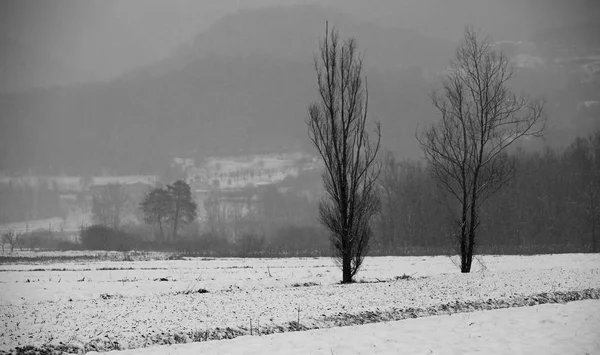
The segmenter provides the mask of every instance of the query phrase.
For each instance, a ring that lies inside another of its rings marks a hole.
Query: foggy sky
[[[72,67],[74,75],[90,75],[101,79],[119,74],[126,70],[137,66],[149,64],[165,57],[184,41],[189,40],[227,13],[243,8],[305,2],[300,0],[255,0],[249,1],[231,0],[56,0],[2,0],[0,12],[0,30],[12,40],[24,45],[35,48],[35,52],[49,53],[52,58],[63,62]]]
[[[169,55],[183,42],[188,41],[226,14],[245,8],[253,8],[266,6],[317,3],[349,13],[364,21],[376,22],[384,26],[412,27],[430,36],[456,37],[466,22],[485,27],[485,31],[496,39],[521,40],[532,32],[532,28],[557,25],[562,21],[577,21],[577,17],[593,15],[592,4],[600,2],[591,0],[585,5],[572,6],[572,1],[554,0],[442,0],[380,0],[374,1],[350,0],[125,0],[2,0],[0,12],[0,29],[5,37],[0,39],[13,42],[31,49],[31,53],[62,63],[65,68],[65,82],[84,80],[101,80],[116,76],[130,69],[155,62]]]

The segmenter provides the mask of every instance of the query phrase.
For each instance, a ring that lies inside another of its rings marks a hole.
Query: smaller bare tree
[[[121,184],[116,184],[110,183],[102,188],[99,192],[94,195],[92,201],[92,211],[95,222],[102,225],[115,229],[119,228],[124,210],[129,198],[124,188]]]
[[[17,232],[13,230],[9,230],[2,235],[2,249],[4,252],[4,243],[8,243],[9,244],[11,248],[10,252],[12,253],[14,250],[15,246],[19,246],[19,245],[21,241],[21,236],[24,234],[21,232]]]
[[[209,232],[215,234],[221,234],[225,233],[226,227],[226,219],[227,221],[226,209],[217,192],[213,190],[209,195],[203,202],[204,209],[206,212],[205,219],[206,217],[206,225]]]
[[[343,283],[350,283],[360,268],[367,252],[372,233],[371,226],[372,220],[379,209],[379,201],[376,189],[376,181],[382,166],[376,158],[380,147],[381,133],[379,122],[375,126],[376,139],[372,141],[369,136],[367,127],[368,91],[362,72],[363,66],[362,57],[358,55],[356,42],[353,37],[340,45],[338,32],[333,28],[330,32],[327,24],[324,40],[320,44],[320,54],[315,59],[315,64],[320,100],[310,105],[307,123],[309,130],[309,137],[323,159],[325,166],[323,174],[324,187],[327,197],[322,199],[319,204],[319,214],[321,223],[329,230],[336,260],[342,267]]]
[[[544,102],[532,99],[525,94],[515,95],[507,84],[516,72],[506,56],[493,50],[488,39],[480,40],[477,33],[470,27],[465,30],[464,40],[457,50],[455,60],[451,62],[451,68],[444,81],[442,92],[433,92],[431,96],[434,105],[442,118],[425,131],[418,139],[424,151],[426,159],[437,181],[458,204],[457,223],[458,227],[457,236],[461,259],[460,268],[463,273],[470,272],[476,240],[476,232],[480,222],[479,211],[481,204],[512,178],[514,169],[508,158],[507,147],[524,136],[540,136],[545,126]]]

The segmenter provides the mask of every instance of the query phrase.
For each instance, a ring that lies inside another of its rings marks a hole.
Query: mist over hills
[[[131,71],[117,79],[106,82],[40,89],[0,95],[0,171],[23,172],[31,168],[58,173],[97,173],[102,169],[116,173],[161,173],[170,159],[176,156],[195,158],[210,156],[309,150],[305,122],[307,105],[316,98],[316,77],[313,66],[313,58],[326,21],[338,28],[342,38],[356,36],[360,50],[365,50],[365,63],[370,93],[370,114],[382,122],[384,128],[383,145],[403,157],[418,157],[419,149],[414,138],[415,130],[436,117],[427,93],[438,81],[438,75],[452,56],[457,42],[424,36],[417,31],[359,21],[351,15],[317,6],[305,5],[286,7],[280,6],[240,11],[226,16],[162,61]],[[516,86],[544,96],[549,101],[548,112],[555,129],[554,135],[567,141],[566,131],[572,136],[594,124],[595,108],[577,108],[582,101],[600,101],[597,77],[582,70],[581,63],[555,64],[556,57],[572,55],[563,53],[547,60],[544,65],[520,69]],[[541,47],[526,54],[535,58],[543,52]],[[595,48],[580,47],[593,54]]]
[[[363,19],[388,27],[402,27],[414,29],[426,36],[437,38],[458,39],[462,34],[465,24],[471,24],[477,28],[481,28],[496,40],[501,41],[508,40],[512,41],[527,40],[540,31],[565,27],[590,22],[597,22],[600,17],[600,3],[595,0],[457,0],[450,1],[442,0],[415,1],[391,0],[380,0],[373,2],[358,0],[326,0],[328,5],[346,13],[359,16]]]
[[[317,52],[318,39],[324,34],[326,20],[330,22],[346,37],[355,37],[367,55],[366,65],[382,69],[407,67],[417,65],[427,68],[442,68],[447,64],[448,55],[453,52],[454,42],[426,37],[415,31],[396,27],[392,28],[379,26],[373,23],[361,22],[355,18],[330,9],[317,6],[274,6],[255,10],[245,10],[226,16],[207,31],[199,34],[181,55],[188,58],[198,58],[208,53],[238,57],[243,57],[257,53],[270,58],[303,62],[312,61],[313,54]]]
[[[305,121],[307,105],[316,97],[313,57],[328,14],[320,12],[321,8],[304,6],[241,12],[218,23],[209,31],[198,36],[188,51],[179,51],[165,61],[136,71],[111,82],[32,90],[25,93],[2,95],[2,126],[11,128],[2,132],[2,169],[19,169],[33,165],[43,169],[84,170],[105,168],[121,171],[146,172],[164,168],[167,159],[177,156],[195,157],[294,150],[302,149],[307,143]],[[344,16],[339,16],[341,25],[360,35],[383,38],[378,42],[369,43],[364,62],[373,63],[378,54],[377,48],[392,48],[396,51],[411,40],[423,50],[411,50],[405,65],[384,66],[368,64],[369,83],[373,98],[372,113],[381,119],[392,119],[386,106],[393,105],[392,111],[400,112],[400,102],[408,100],[403,110],[422,106],[422,102],[412,102],[408,99],[392,97],[400,88],[419,101],[424,93],[420,70],[409,67],[428,58],[431,52],[446,53],[448,59],[452,45],[439,46],[439,39],[427,44],[427,38],[411,33],[394,41],[398,30],[385,30],[372,25],[363,26]],[[247,28],[249,35],[240,41],[239,36]],[[443,62],[438,56],[433,56],[440,67]],[[398,120],[400,115],[394,114],[393,121]],[[234,43],[246,43],[238,47]]]
[[[252,10],[278,5],[318,4],[329,11],[354,17],[365,23],[373,23],[386,28],[398,27],[415,30],[428,37],[449,39],[455,41],[460,38],[464,25],[468,23],[483,29],[496,40],[518,41],[528,39],[540,30],[569,26],[597,20],[600,16],[600,3],[596,0],[430,0],[426,1],[404,0],[377,0],[373,2],[358,0],[169,0],[89,0],[85,1],[65,0],[3,0],[0,4],[0,36],[9,36],[11,45],[5,46],[0,39],[0,63],[3,69],[0,73],[0,92],[19,91],[30,88],[110,80],[131,70],[154,63],[167,57],[181,44],[189,42],[198,34],[207,30],[224,16],[243,9]],[[27,51],[13,50],[16,47],[33,49]],[[10,57],[23,59],[19,61],[5,60]],[[44,59],[41,64],[36,58]]]

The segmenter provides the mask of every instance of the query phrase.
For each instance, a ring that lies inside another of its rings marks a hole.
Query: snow
[[[67,263],[68,262],[37,265],[0,265],[0,283],[3,290],[0,294],[0,305],[55,301],[96,299],[104,293],[129,297],[142,297],[187,290],[201,287],[212,292],[225,291],[235,288],[250,291],[289,287],[294,284],[313,283],[322,286],[336,285],[341,278],[339,269],[330,258],[249,259],[239,258],[190,258],[186,260],[120,261],[110,261]],[[488,273],[500,273],[510,280],[509,270],[520,274],[525,270],[543,271],[552,267],[553,274],[563,272],[567,275],[574,275],[572,279],[566,280],[562,288],[571,281],[580,280],[579,271],[586,272],[600,266],[600,255],[588,254],[564,254],[560,255],[520,256],[483,256],[483,262],[487,271],[483,273],[481,264],[474,262],[473,274],[483,277]],[[396,276],[409,275],[414,278],[433,277],[446,274],[459,275],[459,270],[448,257],[377,257],[367,258],[358,276],[359,281],[393,280]],[[154,281],[166,277],[166,282]],[[534,288],[522,291],[537,292]],[[446,277],[436,277],[443,282]],[[74,252],[65,255],[79,255]]]
[[[469,302],[491,299],[509,299],[547,292],[581,290],[600,287],[600,255],[569,254],[565,255],[484,257],[485,270],[479,264],[472,274],[460,274],[448,257],[401,257],[367,258],[358,279],[373,282],[348,285],[338,285],[341,272],[329,258],[262,259],[217,259],[161,260],[141,262],[107,262],[63,263],[36,265],[2,265],[0,275],[0,350],[22,345],[60,344],[86,344],[97,339],[114,339],[123,348],[138,348],[152,345],[174,335],[229,327],[246,335],[250,321],[264,329],[271,329],[297,320],[299,308],[301,326],[312,328],[328,328],[336,325],[341,316],[373,312],[389,313],[399,309],[432,307],[456,301]],[[394,280],[404,274],[413,275],[410,280]],[[204,288],[210,293],[183,293]],[[296,283],[308,283],[316,286],[292,287]],[[170,281],[158,281],[163,277]]]
[[[391,322],[261,336],[244,336],[229,340],[213,341],[121,351],[113,351],[106,353],[112,355],[139,355],[236,354],[401,354],[549,354],[600,354],[600,300],[589,300],[563,304],[541,305],[532,307],[504,309],[413,319]]]
[[[314,169],[315,158],[309,155],[297,152],[297,153],[258,155],[251,155],[232,157],[216,157],[208,158],[198,166],[193,168],[188,171],[195,180],[210,183],[214,180],[220,180],[219,189],[237,189],[247,187],[253,185],[268,184],[281,181],[290,176],[298,176],[302,171]]]

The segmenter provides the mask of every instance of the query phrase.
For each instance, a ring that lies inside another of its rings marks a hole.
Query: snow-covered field
[[[289,287],[296,284],[315,284],[321,286],[331,286],[339,283],[341,272],[330,258],[249,259],[239,258],[187,258],[182,260],[70,262],[35,265],[19,264],[0,265],[0,283],[3,291],[0,295],[0,304],[16,304],[49,301],[86,300],[99,298],[101,294],[107,294],[131,297],[148,296],[203,288],[212,292],[238,290],[259,290]],[[504,274],[508,271],[525,274],[530,273],[534,277],[551,269],[555,272],[576,273],[580,270],[586,272],[600,268],[600,255],[565,254],[561,255],[519,256],[483,256],[484,271],[480,263],[474,262],[473,274],[477,274],[476,278],[492,279],[495,274]],[[461,275],[451,258],[440,256],[436,257],[385,257],[367,258],[356,280],[370,282],[392,280],[403,275],[408,275],[416,279],[423,277],[434,277],[444,274]],[[68,256],[88,255],[82,252],[66,252]],[[467,274],[464,280],[470,280]]]
[[[380,354],[484,354],[488,355],[541,354],[547,355],[588,354],[600,354],[600,300],[588,300],[563,304],[549,304],[523,308],[502,309],[423,318],[355,326],[276,334],[258,337],[243,336],[235,339],[200,343],[157,346],[150,348],[110,352],[106,355],[139,355],[244,354]]]
[[[366,282],[349,285],[338,285],[342,273],[329,258],[264,259],[221,259],[191,258],[186,260],[118,261],[0,265],[0,351],[24,345],[65,344],[75,348],[107,350],[145,347],[154,345],[237,337],[241,335],[333,327],[441,313],[534,304],[527,296],[548,293],[600,289],[600,254],[565,254],[540,256],[486,256],[471,274],[460,274],[450,257],[389,257],[367,258],[357,280]],[[348,353],[341,348],[336,353]]]

